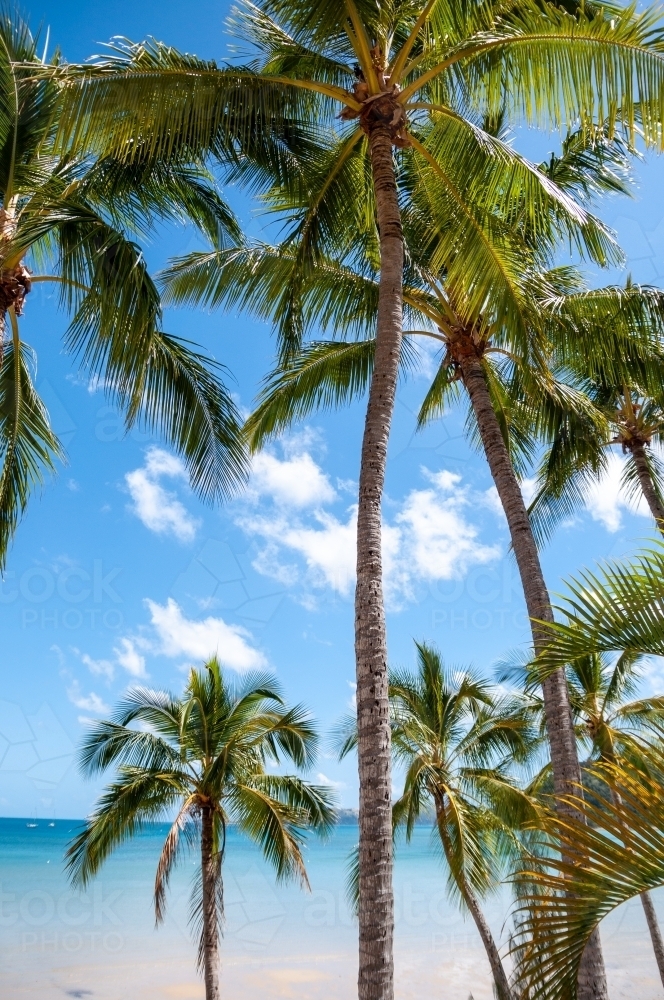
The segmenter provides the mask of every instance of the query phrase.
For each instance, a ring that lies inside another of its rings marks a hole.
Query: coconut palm
[[[659,51],[658,13],[570,4],[571,11],[534,0],[513,5],[422,0],[378,4],[368,0],[267,0],[261,5],[246,4],[234,14],[237,30],[251,47],[252,65],[221,70],[212,64],[203,65],[163,47],[128,47],[119,57],[60,76],[71,99],[64,134],[88,140],[116,103],[115,151],[131,160],[135,142],[158,156],[173,149],[175,133],[183,144],[213,146],[218,123],[241,108],[260,108],[266,125],[274,123],[270,100],[287,92],[303,118],[330,135],[326,170],[308,170],[307,150],[280,181],[286,209],[295,201],[308,206],[299,223],[304,266],[295,269],[291,286],[295,290],[318,255],[319,238],[361,216],[375,215],[379,237],[376,254],[380,261],[375,354],[360,463],[357,548],[356,639],[360,790],[360,997],[389,999],[393,993],[389,726],[387,704],[387,656],[382,585],[380,510],[402,335],[404,249],[396,168],[412,166],[422,185],[435,189],[446,212],[445,243],[447,268],[466,279],[476,313],[492,287],[501,289],[505,310],[511,307],[511,282],[523,262],[507,239],[501,261],[465,199],[464,157],[447,157],[458,169],[449,174],[440,163],[441,146],[460,149],[474,136],[476,159],[486,141],[467,109],[497,110],[503,105],[527,122],[599,121],[619,114],[632,130],[637,103],[646,140],[661,142],[664,64]],[[548,685],[557,780],[570,783],[578,772],[564,685],[559,678]],[[547,617],[548,595],[539,585],[534,615]],[[527,169],[519,169],[526,189],[546,190]],[[483,190],[483,207],[491,206],[497,184],[490,181]],[[297,321],[295,342],[283,344],[285,357],[297,346]],[[529,570],[537,570],[537,561],[528,549]],[[284,297],[284,310],[297,301],[297,295]],[[527,515],[518,513],[527,533]]]
[[[440,842],[448,873],[450,895],[470,912],[487,954],[499,1000],[511,1000],[511,991],[497,945],[482,911],[481,899],[498,886],[505,871],[520,854],[518,831],[525,821],[533,822],[538,811],[532,799],[520,791],[514,779],[514,765],[526,764],[539,743],[523,701],[498,697],[492,687],[470,670],[447,666],[434,646],[417,642],[417,672],[390,671],[389,692],[394,763],[405,772],[404,790],[392,807],[394,835],[403,830],[409,842],[417,820],[433,815],[434,830]],[[357,724],[350,718],[339,727],[338,740],[341,758],[357,747]]]
[[[84,773],[90,776],[117,766],[116,779],[107,787],[85,825],[67,849],[67,869],[74,884],[84,886],[95,876],[114,849],[150,823],[175,816],[160,855],[155,881],[154,900],[156,924],[164,919],[168,881],[184,850],[199,846],[200,866],[192,894],[192,920],[199,933],[198,961],[205,978],[206,1000],[219,1000],[219,940],[223,919],[222,867],[225,855],[227,827],[232,823],[258,845],[280,879],[292,879],[309,886],[301,850],[306,829],[328,832],[334,820],[328,789],[311,785],[299,777],[267,773],[266,764],[286,758],[300,768],[311,764],[317,740],[309,715],[300,705],[287,709],[272,677],[253,673],[236,684],[225,677],[216,658],[199,670],[191,670],[183,696],[140,688],[132,690],[119,705],[112,719],[92,725],[83,742],[78,759]]]
[[[532,816],[535,811],[525,796],[519,792],[510,774],[513,764],[525,762],[533,746],[531,723],[521,706],[495,696],[488,685],[468,670],[458,671],[445,665],[435,648],[418,643],[418,673],[414,676],[407,672],[392,673],[390,679],[393,748],[396,762],[404,767],[406,774],[403,793],[393,806],[394,828],[405,827],[407,840],[422,812],[433,807],[437,832],[449,873],[451,891],[470,912],[487,954],[499,1000],[510,1000],[511,993],[498,948],[481,908],[480,899],[499,884],[506,861],[513,860],[516,846],[514,830],[525,815]]]
[[[28,308],[30,291],[39,283],[52,283],[73,320],[65,336],[65,348],[122,408],[128,429],[136,422],[161,435],[184,457],[193,487],[206,500],[220,499],[242,480],[245,462],[236,407],[223,381],[223,367],[163,330],[160,298],[134,237],[149,237],[159,220],[193,221],[209,240],[237,240],[238,225],[200,162],[142,163],[125,164],[115,157],[55,149],[60,94],[54,81],[38,74],[47,69],[38,55],[38,42],[17,14],[0,13],[0,416],[0,567],[4,565],[10,541],[31,494],[64,454],[34,385],[35,354],[23,338],[21,317]]]

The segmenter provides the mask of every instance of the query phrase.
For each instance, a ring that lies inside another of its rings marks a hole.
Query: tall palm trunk
[[[507,977],[500,956],[499,951],[477,899],[465,878],[459,877],[455,881],[474,921],[485,949],[489,961],[496,990],[497,1000],[513,1000]],[[447,830],[445,826],[445,804],[437,798],[436,803],[437,824],[444,851],[451,869],[453,869],[453,855],[452,848]]]
[[[645,451],[645,445],[641,442],[635,442],[630,448],[634,461],[641,489],[657,526],[662,534],[664,534],[664,507],[655,489]]]
[[[218,950],[219,930],[217,919],[216,894],[216,885],[218,869],[214,851],[213,822],[213,812],[211,806],[202,806],[201,855],[202,901],[203,933],[203,953],[205,992],[206,1000],[220,1000],[219,983],[219,954]]]
[[[531,619],[549,622],[553,621],[552,609],[527,511],[492,404],[481,360],[473,349],[459,353],[458,357],[465,386],[469,395],[490,469],[508,524],[513,548],[524,592],[528,614]],[[567,684],[563,670],[559,669],[543,683],[543,689],[546,726],[550,747],[555,791],[557,796],[574,794],[582,783]],[[578,1000],[608,1000],[608,990],[599,934],[596,929],[590,938],[581,962],[578,983]],[[545,645],[545,635],[534,621],[531,626],[535,652],[539,653]],[[571,812],[570,808],[562,804],[558,807],[562,813]]]
[[[386,631],[382,581],[381,508],[389,436],[395,398],[402,329],[403,238],[393,163],[391,121],[394,112],[391,97],[374,100],[362,125],[368,133],[380,242],[381,265],[375,357],[363,437],[359,483],[357,543],[357,579],[355,599],[355,639],[357,694],[359,793],[359,959],[358,988],[359,1000],[392,1000],[394,907],[392,882],[391,745],[389,719]]]

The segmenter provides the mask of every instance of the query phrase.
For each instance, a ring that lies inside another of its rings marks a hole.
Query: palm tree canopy
[[[517,700],[497,697],[490,685],[468,669],[456,669],[445,664],[435,648],[425,643],[416,643],[418,666],[417,673],[391,670],[389,691],[394,759],[404,772],[404,790],[393,806],[393,825],[395,833],[402,827],[409,840],[418,819],[433,810],[435,830],[440,838],[448,870],[450,892],[462,901],[466,885],[482,895],[498,886],[506,861],[513,858],[518,847],[514,833],[526,817],[533,818],[535,806],[518,788],[513,765],[529,763],[537,742],[528,714]],[[341,757],[356,746],[355,722],[350,719],[339,728],[338,740]]]
[[[128,429],[136,422],[159,434],[183,456],[193,488],[208,502],[225,496],[243,480],[245,465],[237,408],[225,384],[225,368],[163,329],[160,299],[137,240],[151,238],[159,221],[193,222],[207,238],[222,246],[239,239],[238,224],[200,160],[161,162],[136,156],[131,163],[110,155],[59,147],[56,143],[62,96],[53,75],[59,61],[44,65],[37,51],[38,42],[18,15],[0,14],[0,260],[0,311],[9,317],[11,329],[0,371],[0,446],[3,464],[0,480],[0,565],[4,563],[12,534],[32,492],[63,452],[49,424],[48,415],[34,388],[34,362],[31,350],[21,337],[18,319],[26,307],[30,289],[36,282],[53,282],[72,321],[65,335],[65,348],[123,409]]]
[[[308,885],[301,849],[306,829],[327,833],[334,821],[329,789],[309,784],[300,777],[268,773],[265,765],[287,759],[299,767],[309,767],[315,755],[317,740],[310,716],[300,705],[287,709],[272,676],[253,673],[238,681],[230,681],[214,658],[201,670],[192,669],[183,697],[139,687],[129,692],[110,720],[92,725],[80,749],[80,765],[84,774],[93,775],[115,766],[118,774],[102,795],[94,811],[67,851],[67,870],[75,884],[86,885],[117,846],[137,833],[146,824],[176,816],[162,850],[155,885],[155,909],[158,922],[162,919],[168,880],[182,850],[194,840],[202,807],[213,810],[214,855],[223,859],[226,829],[232,823],[258,845],[280,879],[295,878]]]
[[[561,411],[557,419],[543,424],[534,413],[535,423],[539,421],[546,449],[537,474],[538,488],[528,511],[539,541],[547,540],[564,517],[569,517],[584,500],[589,489],[607,470],[611,446],[620,446],[627,457],[622,475],[622,487],[628,500],[638,498],[641,489],[634,451],[642,451],[656,492],[663,496],[664,476],[660,454],[664,428],[662,389],[664,362],[661,345],[664,332],[664,297],[659,289],[629,283],[625,286],[578,292],[551,302],[551,323],[558,328],[552,342],[551,368],[586,395],[591,407],[585,420],[577,420]],[[536,408],[537,400],[530,400],[530,408]],[[601,329],[610,333],[600,336]]]
[[[636,14],[632,7],[559,6],[527,0],[507,10],[502,3],[460,4],[442,0],[377,5],[371,0],[267,2],[242,4],[233,11],[230,25],[243,42],[245,65],[218,67],[151,41],[138,45],[121,41],[110,55],[87,67],[65,67],[57,72],[66,104],[60,133],[69,143],[99,146],[98,133],[108,137],[107,154],[131,161],[138,157],[178,158],[183,150],[235,159],[235,175],[268,194],[268,207],[285,219],[298,248],[286,289],[280,295],[281,348],[286,357],[300,345],[302,334],[298,298],[317,260],[332,253],[341,259],[350,245],[376,248],[373,202],[365,127],[377,99],[393,104],[398,173],[404,193],[415,189],[427,203],[427,223],[438,245],[438,266],[444,262],[450,286],[461,284],[459,299],[477,314],[485,313],[488,294],[514,323],[520,314],[513,291],[523,267],[524,251],[496,216],[495,205],[511,202],[511,224],[517,217],[542,238],[553,228],[580,244],[593,259],[606,263],[614,252],[608,233],[561,189],[566,183],[587,194],[588,181],[578,149],[574,171],[569,170],[573,148],[566,149],[567,169],[553,161],[538,171],[498,136],[494,124],[505,111],[510,119],[550,125],[581,118],[586,138],[605,128],[610,139],[623,128],[633,138],[637,122],[647,142],[660,143],[664,65],[656,13]],[[607,156],[602,184],[619,190],[622,183]],[[199,287],[181,292],[191,301],[209,295]]]
[[[538,659],[538,670],[549,671],[592,653],[616,653],[631,657],[646,655],[664,656],[664,544],[658,540],[648,549],[635,558],[619,561],[609,561],[595,572],[585,570],[579,576],[568,581],[566,593],[558,610],[563,620],[545,625],[550,642]]]

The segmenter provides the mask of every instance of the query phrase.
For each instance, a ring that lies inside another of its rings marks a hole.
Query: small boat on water
[[[27,822],[26,825],[27,828],[36,828],[38,825],[38,823],[36,822]]]

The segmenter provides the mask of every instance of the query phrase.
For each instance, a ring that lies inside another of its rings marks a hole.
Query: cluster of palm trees
[[[627,453],[625,486],[644,498],[664,531],[664,480],[655,449],[662,429],[664,294],[630,283],[591,290],[567,258],[606,266],[623,260],[614,237],[592,210],[598,194],[626,192],[637,147],[664,147],[664,33],[657,10],[571,0],[240,0],[228,24],[243,46],[243,57],[221,67],[155,41],[115,40],[104,55],[74,66],[42,51],[17,13],[0,14],[0,317],[3,349],[0,371],[0,564],[33,492],[62,452],[33,382],[34,360],[19,324],[34,282],[54,282],[71,317],[64,348],[117,400],[127,419],[158,431],[185,460],[194,490],[212,502],[241,487],[252,452],[318,407],[339,406],[362,394],[368,398],[359,466],[355,624],[357,716],[354,734],[360,781],[358,874],[359,1000],[391,1000],[393,993],[392,826],[411,823],[428,799],[456,890],[479,926],[501,998],[514,994],[477,902],[508,858],[522,857],[525,829],[549,830],[530,850],[540,876],[558,850],[562,882],[545,897],[566,900],[569,912],[586,897],[564,881],[573,853],[564,829],[585,829],[578,725],[609,780],[622,757],[634,769],[644,735],[623,736],[636,723],[658,734],[659,701],[615,716],[639,657],[663,649],[657,551],[573,591],[566,624],[556,624],[538,549],[602,473],[612,444]],[[417,362],[421,336],[439,343],[438,369],[422,404],[419,423],[437,419],[460,397],[468,400],[468,434],[485,456],[506,517],[532,628],[532,661],[519,705],[504,703],[471,675],[450,673],[424,644],[417,678],[389,676],[381,559],[381,504],[397,381]],[[85,880],[115,844],[162,810],[180,809],[162,859],[156,895],[158,916],[181,834],[201,830],[200,915],[207,997],[216,997],[217,889],[226,822],[235,821],[260,842],[280,873],[304,875],[299,848],[303,828],[329,826],[331,805],[324,792],[299,780],[268,777],[263,764],[282,750],[298,767],[307,762],[315,736],[302,710],[285,711],[271,681],[258,679],[235,691],[212,663],[191,677],[183,699],[139,692],[85,742],[85,767],[121,766],[118,778],[71,852],[72,871]],[[223,367],[163,329],[163,304],[241,308],[273,324],[277,360],[245,425],[225,385]],[[173,261],[160,276],[150,276],[140,245],[163,220],[192,222],[210,248]],[[223,181],[246,186],[283,228],[278,245],[247,240],[218,186]],[[597,926],[588,924],[571,987],[581,1000],[608,997]],[[563,137],[560,155],[537,165],[516,151],[511,130],[517,125],[554,127]],[[555,819],[545,821],[534,788],[518,788],[512,769],[527,762],[547,745]],[[628,830],[626,797],[616,792],[601,807]],[[519,479],[539,461],[538,490],[527,510]],[[392,752],[408,774],[401,799],[392,803]],[[622,653],[610,682],[602,654]],[[541,905],[521,924],[536,936]]]

